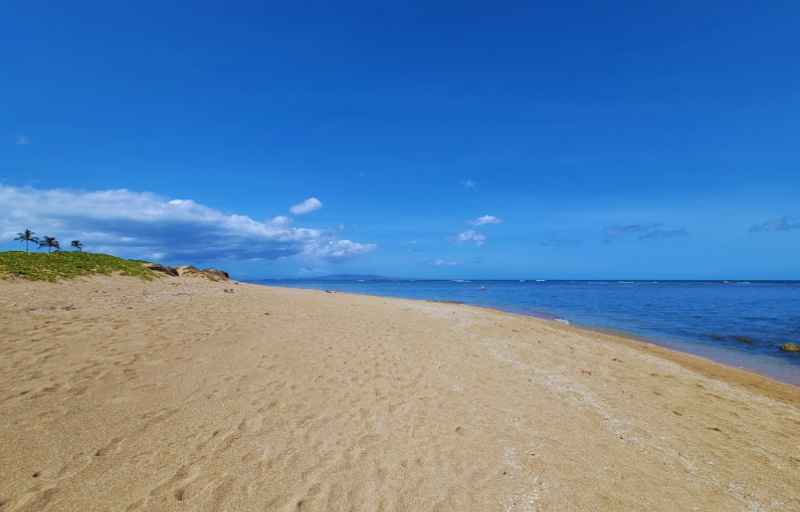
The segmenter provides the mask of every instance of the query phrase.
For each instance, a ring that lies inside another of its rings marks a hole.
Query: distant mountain
[[[389,277],[377,275],[346,274],[339,274],[335,275],[331,275],[315,277],[309,279],[318,280],[389,280],[394,279]]]

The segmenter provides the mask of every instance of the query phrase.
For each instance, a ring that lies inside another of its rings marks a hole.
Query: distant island
[[[319,280],[391,280],[396,278],[394,278],[378,275],[345,274],[338,274],[332,275],[322,276],[310,278],[306,278],[304,279]]]
[[[271,278],[247,280],[250,282],[275,281],[346,281],[359,280],[370,281],[393,280],[410,280],[407,278],[399,278],[368,274],[337,274],[335,275],[330,275],[310,277]]]

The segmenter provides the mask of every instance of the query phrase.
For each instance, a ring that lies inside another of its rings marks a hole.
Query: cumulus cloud
[[[794,222],[788,215],[780,218],[770,220],[762,224],[756,224],[752,225],[749,231],[751,233],[772,233],[789,231],[795,229],[800,229],[800,221]]]
[[[477,219],[468,221],[468,223],[476,226],[480,226],[488,224],[498,224],[502,222],[502,220],[496,217],[489,215],[485,215]]]
[[[564,238],[560,236],[559,232],[555,231],[548,231],[543,235],[541,245],[544,246],[551,246],[561,248],[582,243],[583,241],[578,239]]]
[[[473,189],[478,188],[476,184],[473,180],[469,179],[465,179],[467,180],[460,180],[460,184],[466,189]]]
[[[486,242],[486,238],[483,234],[479,234],[472,230],[469,230],[465,232],[458,235],[449,237],[448,240],[452,242],[460,244],[473,241],[476,242],[477,247],[482,247]]]
[[[323,207],[322,203],[316,198],[313,197],[306,200],[299,204],[293,205],[290,209],[291,214],[299,215],[306,214],[313,211],[320,209]]]
[[[153,193],[124,190],[86,191],[66,189],[40,190],[28,187],[19,188],[0,185],[0,236],[6,239],[25,229],[31,229],[39,235],[54,236],[61,240],[78,239],[84,242],[86,249],[129,257],[184,262],[220,259],[252,260],[257,259],[273,260],[292,257],[310,258],[325,262],[336,263],[360,256],[376,249],[374,244],[361,244],[341,239],[331,231],[294,227],[290,219],[282,215],[261,223],[243,215],[227,214],[189,200],[168,200]]]
[[[270,225],[281,227],[290,225],[294,221],[286,216],[281,215],[277,216],[269,221]]]
[[[670,230],[660,229],[663,225],[662,223],[652,223],[650,224],[642,224],[614,225],[604,228],[605,242],[610,243],[628,234],[640,234],[639,239],[652,239],[677,238],[689,236],[689,232],[684,228],[679,228]]]

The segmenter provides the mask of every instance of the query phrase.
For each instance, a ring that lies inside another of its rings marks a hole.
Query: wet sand
[[[460,305],[213,282],[198,278],[162,278],[153,284],[126,277],[96,277],[54,284],[16,280],[0,281],[0,511],[149,510],[249,511],[336,510],[800,510],[800,388],[659,347],[538,319]]]

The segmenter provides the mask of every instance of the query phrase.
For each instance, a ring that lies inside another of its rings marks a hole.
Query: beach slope
[[[0,511],[112,511],[479,510],[699,510],[703,511],[800,510],[800,396],[798,388],[692,357],[539,319],[458,305],[216,282],[190,277],[164,277],[151,282],[120,276],[98,276],[54,283],[0,280]]]

